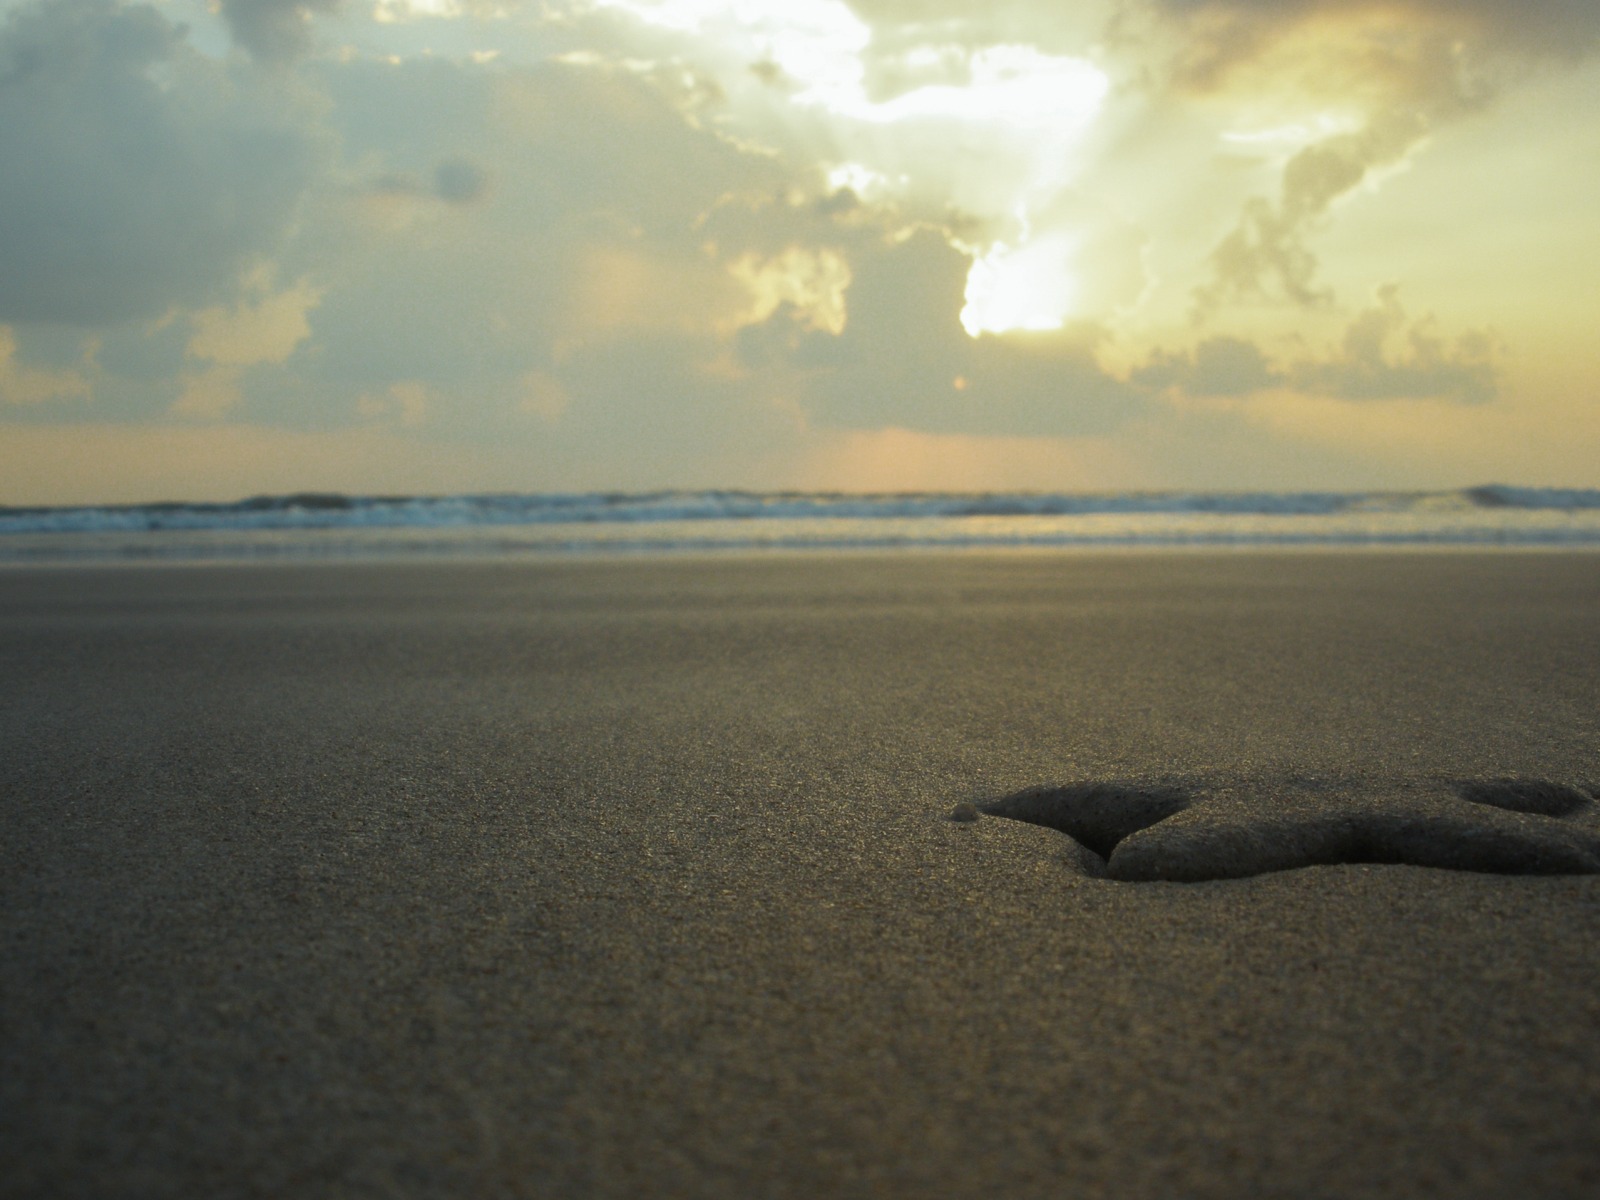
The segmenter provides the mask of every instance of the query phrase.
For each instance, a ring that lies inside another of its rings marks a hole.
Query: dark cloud
[[[430,197],[454,204],[466,205],[481,199],[488,191],[488,176],[483,169],[467,159],[458,156],[444,159],[434,169],[431,180],[426,183],[418,177],[404,172],[390,171],[380,175],[370,183],[370,191],[376,195],[402,197]]]
[[[221,0],[221,11],[234,41],[259,61],[283,62],[305,52],[311,46],[311,18],[314,13],[330,13],[337,8],[340,0]]]
[[[488,184],[487,176],[481,168],[465,158],[453,157],[442,161],[434,170],[434,193],[437,197],[450,203],[465,204],[478,200],[485,194]]]
[[[846,296],[849,318],[841,336],[807,328],[798,310],[782,305],[763,323],[741,331],[738,349],[746,365],[780,379],[788,372],[802,404],[819,424],[840,428],[871,429],[896,426],[934,433],[1064,436],[1098,433],[1116,428],[1144,410],[1145,391],[1107,375],[1095,358],[1099,332],[1091,327],[1025,335],[968,337],[959,322],[969,259],[928,230],[899,242],[861,239],[848,248],[854,277]]]
[[[815,211],[820,215],[828,217],[845,216],[859,212],[863,206],[859,196],[853,189],[845,187],[819,198],[815,203]]]
[[[277,245],[319,164],[319,143],[294,122],[300,117],[281,96],[234,79],[185,45],[183,32],[148,5],[119,6],[110,0],[55,0],[14,10],[0,30],[0,236],[0,321],[47,321],[91,325],[159,315],[175,304],[200,303],[223,291],[248,259]]]
[[[1233,66],[1258,56],[1285,35],[1320,21],[1366,21],[1392,38],[1396,24],[1452,44],[1468,45],[1477,53],[1574,59],[1600,49],[1600,7],[1591,0],[1144,0],[1152,9],[1182,25],[1189,40],[1182,57],[1186,82],[1197,87],[1217,84]]]
[[[1158,351],[1148,363],[1134,372],[1132,378],[1135,383],[1156,388],[1176,387],[1191,395],[1207,397],[1238,397],[1281,385],[1284,375],[1272,367],[1265,355],[1254,343],[1235,337],[1222,336],[1204,340],[1190,352]]]
[[[787,89],[793,87],[793,82],[777,64],[768,60],[763,60],[751,64],[748,69],[752,75],[764,84],[770,87],[780,89]]]
[[[1203,340],[1191,351],[1159,351],[1130,377],[1133,383],[1153,388],[1173,388],[1195,397],[1240,397],[1279,387],[1345,400],[1444,399],[1470,404],[1492,401],[1499,391],[1495,341],[1485,333],[1474,332],[1449,340],[1439,335],[1431,318],[1409,319],[1400,302],[1396,286],[1381,288],[1373,306],[1358,314],[1346,329],[1337,350],[1323,358],[1301,358],[1284,367],[1275,366],[1255,343],[1226,335]]]

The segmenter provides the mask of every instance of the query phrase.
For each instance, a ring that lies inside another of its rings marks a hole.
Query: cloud
[[[1311,238],[1327,223],[1335,204],[1406,163],[1433,132],[1489,105],[1505,88],[1542,64],[1575,62],[1600,47],[1600,6],[1587,0],[1194,0],[1147,0],[1142,9],[1156,13],[1176,42],[1164,73],[1169,87],[1180,96],[1231,105],[1245,122],[1270,113],[1287,126],[1344,125],[1302,145],[1285,160],[1276,197],[1257,195],[1244,202],[1233,228],[1213,247],[1209,279],[1194,291],[1198,319],[1233,301],[1281,300],[1304,307],[1327,303],[1333,294],[1320,280]]]
[[[0,324],[0,402],[12,405],[29,406],[68,400],[89,400],[93,394],[88,372],[93,368],[93,345],[86,351],[83,362],[77,368],[43,368],[21,364],[18,359],[19,349],[15,330]]]
[[[791,171],[796,182],[823,173],[833,197],[901,217],[901,223],[944,226],[972,261],[989,258],[976,272],[970,329],[1058,327],[1075,314],[1064,291],[1039,285],[1078,251],[1076,231],[1065,211],[1090,157],[1089,139],[1110,94],[1111,78],[1087,51],[1083,33],[1059,49],[1039,37],[1041,27],[1059,30],[1062,24],[1038,5],[1007,4],[1007,14],[963,12],[955,6],[873,5],[861,12],[840,0],[797,6],[776,0],[709,0],[691,5],[605,0],[617,17],[616,40],[593,58],[684,91],[687,73],[708,82],[683,92],[697,97],[689,118],[748,147],[758,147]]]
[[[1360,23],[1392,33],[1399,26],[1468,44],[1476,51],[1494,54],[1520,54],[1572,59],[1600,47],[1600,9],[1588,0],[1146,0],[1152,9],[1184,26],[1190,40],[1185,49],[1186,74],[1192,83],[1214,82],[1236,64],[1260,55],[1275,42],[1306,28],[1324,29]]]
[[[282,291],[272,292],[270,270],[257,270],[245,281],[245,296],[232,306],[216,306],[194,312],[190,317],[192,332],[187,348],[188,356],[227,366],[239,366],[284,362],[311,333],[307,315],[320,302],[323,292],[305,279]]]
[[[1237,397],[1280,386],[1285,380],[1283,373],[1275,369],[1257,345],[1244,339],[1228,336],[1204,339],[1192,351],[1158,351],[1149,362],[1132,373],[1133,382],[1156,388],[1176,387],[1189,395],[1203,397]]]
[[[708,214],[746,209],[748,198],[780,194],[784,177],[768,157],[749,154],[688,122],[647,82],[628,74],[550,62],[529,66],[422,59],[404,62],[309,63],[302,69],[322,80],[333,103],[330,117],[356,178],[396,177],[408,183],[397,192],[355,188],[320,194],[299,235],[277,261],[281,278],[314,278],[325,290],[314,315],[317,353],[294,356],[301,384],[278,401],[296,420],[323,420],[323,395],[378,395],[394,379],[418,380],[430,388],[429,424],[469,426],[484,436],[520,436],[536,426],[519,413],[530,372],[543,380],[533,408],[576,424],[613,381],[589,362],[590,356],[621,355],[633,340],[662,356],[655,372],[643,363],[628,395],[638,405],[718,354],[718,340],[755,306],[758,298],[729,268],[747,255],[762,295],[785,288],[815,298],[820,320],[835,301],[834,264],[821,254],[784,263],[786,247],[811,241],[833,225],[806,208],[789,227],[719,224]],[[441,181],[460,203],[417,202],[431,177],[434,193]],[[472,185],[492,178],[492,189],[477,203],[464,203]],[[692,389],[660,403],[702,404]]]
[[[183,32],[148,5],[118,6],[108,0],[55,0],[14,10],[0,28],[0,245],[0,320],[57,322],[88,326],[159,315],[172,306],[204,303],[226,292],[244,262],[278,245],[321,161],[320,140],[288,93],[238,79],[185,45]]]
[[[847,247],[853,276],[847,293],[848,319],[838,332],[814,325],[798,305],[781,303],[766,320],[740,329],[736,343],[741,364],[754,375],[751,386],[777,389],[817,425],[845,429],[907,428],[939,433],[997,436],[1079,436],[1113,429],[1143,410],[1144,392],[1112,377],[1097,363],[1098,329],[1089,325],[1023,335],[968,337],[959,319],[969,260],[933,229],[900,240],[859,237]]]
[[[311,46],[310,24],[313,13],[332,13],[339,5],[340,0],[221,0],[221,12],[235,43],[247,50],[256,60],[268,62],[284,62],[306,52]]]
[[[1291,384],[1304,392],[1351,400],[1375,400],[1436,398],[1468,403],[1487,403],[1499,392],[1495,342],[1487,333],[1473,332],[1447,341],[1436,332],[1431,318],[1409,321],[1399,301],[1397,287],[1390,285],[1380,288],[1375,304],[1357,316],[1346,330],[1339,353],[1326,360],[1298,363],[1291,373]]]
[[[1374,304],[1357,315],[1346,328],[1339,344],[1323,357],[1301,357],[1279,367],[1255,343],[1233,336],[1208,337],[1190,351],[1159,351],[1130,375],[1131,382],[1153,388],[1172,389],[1197,398],[1238,398],[1268,391],[1286,390],[1343,401],[1439,400],[1462,404],[1483,404],[1497,398],[1499,383],[1497,345],[1489,334],[1475,331],[1447,340],[1438,333],[1432,318],[1409,319],[1399,300],[1397,286],[1379,288]]]
[[[873,30],[868,62],[869,86],[892,94],[896,76],[921,77],[921,70],[935,64],[930,50],[964,51],[1002,43],[1029,43],[1049,52],[1077,52],[1099,41],[1120,0],[1079,0],[1067,5],[1054,0],[992,0],[977,6],[966,0],[849,0],[850,9]]]
[[[478,200],[486,193],[488,182],[485,172],[469,160],[457,156],[442,161],[434,170],[434,194],[446,202],[464,204]]]
[[[1284,167],[1279,198],[1275,204],[1257,196],[1246,202],[1236,227],[1213,250],[1209,259],[1213,277],[1195,291],[1196,310],[1205,315],[1230,300],[1280,296],[1305,307],[1331,301],[1332,293],[1316,284],[1317,260],[1305,242],[1337,200],[1358,188],[1377,171],[1401,161],[1426,136],[1427,120],[1417,112],[1400,110],[1380,113],[1358,131],[1328,137],[1297,152]]]
[[[441,0],[368,7],[314,0],[112,2],[0,3],[0,321],[15,332],[0,378],[16,426],[87,415],[154,422],[146,451],[172,428],[215,433],[183,444],[224,454],[239,420],[331,436],[251,439],[261,453],[406,439],[418,457],[464,449],[448,488],[485,487],[489,461],[509,487],[907,483],[1162,486],[1203,458],[1218,480],[1295,477],[1293,420],[1376,429],[1423,411],[1474,429],[1539,392],[1577,394],[1584,365],[1574,315],[1548,320],[1591,266],[1583,121],[1598,74],[1555,70],[1587,44],[1597,6],[1218,0],[994,0],[834,0],[811,9],[765,0],[630,5],[701,24],[676,30],[581,0],[487,6]],[[1097,35],[1117,6],[1164,14],[1139,43]],[[288,456],[257,472],[260,488],[364,485],[302,477]],[[175,492],[196,490],[201,466],[165,457]],[[1489,323],[1523,342],[1514,359],[1468,329]],[[97,489],[91,454],[56,446]],[[1372,282],[1406,280],[1362,311]],[[1183,326],[1197,284],[1206,322]]]
[[[453,156],[438,162],[426,182],[415,174],[399,171],[390,171],[380,175],[370,186],[371,193],[380,197],[411,197],[430,198],[457,205],[468,205],[483,199],[489,188],[489,177],[484,169],[465,157]]]
[[[749,252],[730,264],[730,271],[750,292],[753,310],[741,324],[760,324],[783,306],[786,320],[808,331],[824,331],[836,335],[843,333],[847,322],[846,293],[852,280],[849,265],[838,252],[827,248],[813,250],[791,245],[775,256],[765,257]]]

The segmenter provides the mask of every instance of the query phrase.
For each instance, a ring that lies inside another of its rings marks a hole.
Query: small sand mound
[[[1468,802],[1519,812],[1558,818],[1566,817],[1593,803],[1591,797],[1584,791],[1574,787],[1538,779],[1500,779],[1496,780],[1464,781],[1458,784],[1458,794]]]
[[[1235,878],[1316,865],[1383,863],[1502,874],[1600,874],[1600,832],[1589,822],[1564,819],[1580,812],[1592,815],[1596,807],[1585,791],[1541,779],[1465,783],[1436,780],[1352,780],[1341,783],[1289,779],[1085,782],[1027,789],[986,806],[988,813],[1058,829],[1106,863],[1105,875],[1113,880],[1193,882]]]

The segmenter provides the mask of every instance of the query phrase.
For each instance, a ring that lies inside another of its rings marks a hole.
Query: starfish
[[[1085,867],[1114,880],[1191,882],[1245,877],[1272,871],[1338,863],[1388,863],[1505,874],[1600,874],[1600,808],[1591,790],[1537,779],[1456,779],[1433,777],[1379,780],[1331,777],[1233,778],[1217,776],[1137,781],[1094,781],[1030,788],[981,807],[986,813],[1055,828],[1085,847]]]

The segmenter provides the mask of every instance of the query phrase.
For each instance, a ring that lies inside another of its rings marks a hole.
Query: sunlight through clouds
[[[751,72],[786,85],[781,107],[815,117],[811,136],[830,143],[819,149],[835,160],[828,177],[835,187],[848,186],[869,203],[902,202],[938,217],[952,209],[970,224],[958,243],[973,261],[964,326],[969,333],[1058,329],[1071,312],[1073,230],[1036,225],[1037,215],[1071,185],[1083,167],[1073,150],[1099,112],[1111,84],[1107,74],[1084,58],[1046,54],[1033,46],[1002,43],[971,50],[949,45],[922,45],[899,51],[900,76],[915,83],[889,95],[876,95],[868,83],[877,60],[890,52],[874,49],[871,30],[844,4],[829,0],[800,6],[768,0],[601,0],[603,5],[655,27],[694,37],[696,51],[726,74],[729,111],[723,119],[758,137],[774,133],[770,98],[759,92],[747,100],[734,74]]]
[[[1059,328],[1073,308],[1076,297],[1074,270],[1077,240],[1065,232],[1053,232],[1027,239],[1015,248],[999,242],[975,260],[969,273],[960,323],[969,335],[1015,331],[1041,332]]]
[[[265,454],[320,445],[392,447],[395,480],[436,478],[418,466],[453,447],[460,486],[613,488],[886,480],[1005,487],[1106,472],[1109,484],[1282,486],[1315,469],[1318,484],[1590,479],[1596,358],[1590,295],[1600,261],[1593,113],[1600,111],[1600,4],[1559,0],[897,0],[0,0],[0,427],[0,444],[24,428],[176,429],[207,447]],[[86,440],[38,438],[86,496],[115,492]],[[321,441],[227,433],[248,427],[329,437]],[[283,464],[286,489],[313,482],[300,466]]]
[[[871,30],[840,0],[810,0],[802,5],[779,0],[596,0],[597,7],[622,11],[647,24],[676,33],[688,34],[749,64],[768,62],[803,86],[802,100],[826,103],[826,97],[859,93],[864,75],[861,55],[871,40]]]

